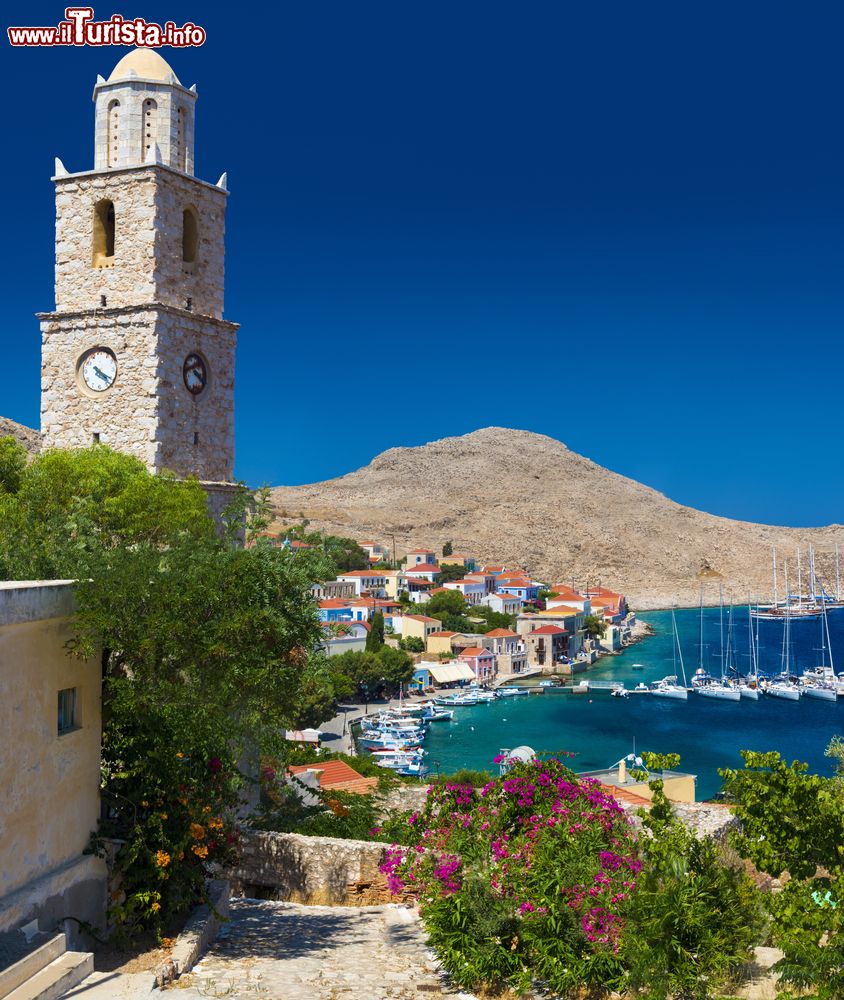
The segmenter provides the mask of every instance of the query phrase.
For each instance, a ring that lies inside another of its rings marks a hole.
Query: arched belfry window
[[[182,255],[184,269],[192,274],[197,260],[199,239],[198,226],[198,217],[194,208],[188,207],[183,210]]]
[[[157,140],[157,103],[153,98],[148,98],[143,101],[142,110],[142,129],[141,162],[146,162],[154,144]]]
[[[107,125],[107,165],[109,168],[117,166],[118,162],[119,142],[119,124],[120,102],[117,100],[112,100],[109,104],[108,108]]]
[[[98,267],[112,266],[115,252],[115,233],[116,229],[114,204],[109,200],[103,200],[96,203],[94,207],[93,234],[93,266]]]

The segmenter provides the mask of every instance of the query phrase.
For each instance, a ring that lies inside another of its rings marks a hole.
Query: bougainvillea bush
[[[479,789],[453,782],[430,787],[425,808],[388,825],[395,839],[382,866],[393,892],[415,893],[432,943],[455,984],[463,988],[508,987],[520,993],[536,988],[564,997],[625,991],[650,997],[707,998],[747,957],[761,930],[755,891],[743,871],[727,866],[716,844],[697,840],[680,826],[664,796],[660,779],[651,783],[655,808],[638,835],[617,801],[597,781],[577,777],[560,759],[525,762]]]
[[[619,952],[625,902],[635,887],[640,868],[632,828],[618,803],[595,782],[580,780],[557,759],[518,765],[506,776],[479,789],[457,784],[431,786],[424,811],[406,817],[406,843],[390,847],[384,867],[392,891],[415,889],[432,943],[457,985],[468,989],[485,982],[525,990],[538,980],[557,993],[568,993],[585,986],[621,986],[624,974]]]

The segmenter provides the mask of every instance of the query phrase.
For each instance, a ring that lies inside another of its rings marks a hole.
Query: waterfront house
[[[486,632],[484,645],[496,655],[498,674],[513,674],[522,673],[528,669],[528,662],[527,647],[523,637],[516,632],[508,629],[496,629]]]
[[[458,660],[471,668],[477,681],[482,684],[491,682],[494,678],[496,673],[496,664],[495,655],[489,650],[479,646],[470,646],[459,653]]]
[[[602,606],[604,616],[618,623],[626,614],[627,603],[625,596],[602,587],[589,587],[588,595],[592,600],[593,607]]]
[[[546,609],[550,610],[567,607],[580,611],[585,615],[591,614],[591,603],[589,597],[582,594],[564,584],[559,584],[552,587],[553,594],[546,599]]]
[[[423,666],[428,670],[432,685],[436,688],[451,688],[464,685],[475,680],[475,673],[468,664],[456,661],[448,662],[426,662],[419,664],[419,668]]]
[[[516,629],[522,634],[531,630],[538,625],[549,624],[557,625],[566,629],[569,636],[568,656],[575,659],[581,656],[585,637],[584,618],[583,613],[567,606],[560,606],[553,609],[549,609],[539,612],[525,613],[517,617]]]
[[[531,666],[540,668],[547,672],[568,672],[569,658],[568,654],[569,642],[569,635],[566,629],[557,625],[547,624],[539,626],[528,632],[524,636],[528,654],[528,661]]]

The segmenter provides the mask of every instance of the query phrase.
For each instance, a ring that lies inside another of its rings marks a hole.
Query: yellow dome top
[[[134,71],[134,75],[141,78],[164,82],[168,81],[171,75],[179,82],[170,66],[156,50],[148,48],[136,48],[124,56],[116,65],[109,78],[108,83],[123,79],[130,78],[130,71]]]

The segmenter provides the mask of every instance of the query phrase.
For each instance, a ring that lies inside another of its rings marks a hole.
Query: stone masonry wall
[[[42,315],[42,429],[45,447],[87,447],[97,432],[102,443],[141,459],[152,471],[170,470],[180,476],[194,475],[203,480],[222,482],[232,479],[234,459],[234,360],[237,326],[199,316],[187,311],[150,307],[143,309],[131,308],[65,315]],[[78,372],[79,358],[93,346],[111,349],[117,359],[117,378],[108,391],[91,394],[81,385]],[[196,350],[205,358],[209,377],[207,389],[197,397],[188,392],[183,381],[184,358]]]
[[[226,191],[157,163],[145,166],[56,178],[56,257],[55,294],[58,313],[99,308],[104,294],[109,307],[161,303],[184,309],[189,296],[194,313],[222,318],[224,291],[224,246]],[[95,266],[93,250],[95,205],[105,199],[114,204],[115,220],[114,256],[103,266]],[[186,265],[182,258],[183,211],[193,207],[198,217],[199,242],[196,262]]]
[[[379,867],[385,856],[386,844],[381,844],[283,833],[246,831],[244,835],[240,868],[229,874],[234,894],[267,894],[270,898],[313,905],[335,905],[363,906],[402,901],[390,893]]]

